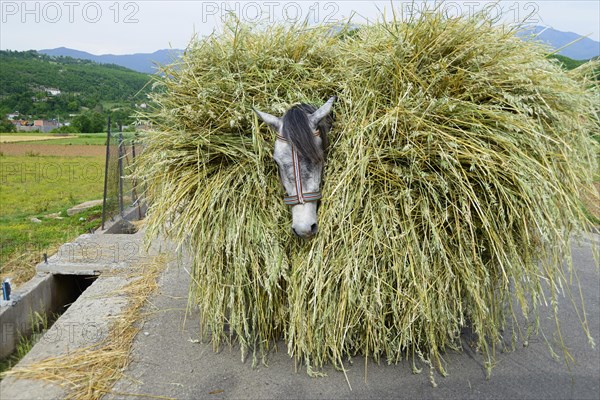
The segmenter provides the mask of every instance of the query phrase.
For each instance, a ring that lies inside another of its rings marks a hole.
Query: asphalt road
[[[449,376],[445,377],[435,374],[436,388],[431,384],[427,367],[421,374],[412,374],[412,361],[406,361],[396,365],[376,364],[370,359],[365,369],[365,360],[357,357],[347,373],[352,391],[343,373],[330,368],[324,369],[328,376],[321,378],[310,378],[302,365],[295,368],[294,361],[287,355],[285,343],[281,343],[280,351],[269,355],[268,367],[261,365],[253,369],[251,360],[241,363],[239,349],[226,347],[216,354],[209,343],[193,343],[198,337],[198,321],[196,315],[185,317],[189,277],[182,267],[170,267],[162,277],[160,293],[151,300],[146,321],[134,344],[131,363],[126,373],[127,377],[113,387],[119,398],[127,397],[124,393],[189,399],[270,398],[345,398],[376,399],[387,398],[478,399],[600,399],[600,351],[590,346],[569,300],[565,298],[561,305],[560,318],[565,343],[576,361],[568,367],[561,361],[554,360],[542,335],[530,339],[528,347],[517,346],[515,351],[499,354],[490,379],[486,379],[484,360],[467,345],[468,334],[463,335],[463,352],[448,352],[445,357]],[[574,262],[580,281],[587,310],[589,327],[595,340],[600,344],[600,287],[598,271],[592,253],[592,244],[585,243],[573,250]],[[550,343],[555,343],[554,318],[550,309],[544,309],[541,318],[541,325]]]

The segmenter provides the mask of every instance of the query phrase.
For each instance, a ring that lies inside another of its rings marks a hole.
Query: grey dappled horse
[[[260,111],[254,110],[261,119],[277,131],[277,139],[275,143],[273,156],[279,168],[280,177],[287,194],[284,198],[284,202],[291,206],[292,216],[292,230],[298,236],[305,238],[313,237],[318,232],[317,215],[318,202],[321,197],[320,189],[328,141],[327,135],[332,125],[333,120],[330,114],[335,97],[334,96],[318,109],[312,105],[302,104],[293,106],[280,118]]]

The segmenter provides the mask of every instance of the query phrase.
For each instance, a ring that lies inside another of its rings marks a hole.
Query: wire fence
[[[105,230],[105,224],[109,221],[114,221],[119,217],[124,218],[125,211],[131,207],[137,207],[137,219],[143,219],[143,209],[141,205],[141,199],[138,186],[136,180],[131,177],[131,169],[136,157],[141,149],[139,143],[136,143],[136,138],[134,134],[130,133],[123,133],[121,126],[116,134],[111,131],[111,123],[109,116],[107,128],[106,153],[104,184],[103,206],[102,221],[102,230]]]

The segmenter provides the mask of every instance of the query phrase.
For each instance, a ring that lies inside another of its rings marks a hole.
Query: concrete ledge
[[[11,304],[0,307],[0,358],[7,357],[15,351],[20,334],[25,335],[31,335],[30,316],[36,312],[43,314],[47,314],[51,311],[52,305],[52,276],[48,274],[44,274],[35,277],[13,292],[12,297],[14,299]]]
[[[82,292],[81,288],[87,288],[91,282],[83,281],[89,276],[97,276],[104,272],[122,270],[133,264],[141,262],[149,256],[143,247],[143,233],[122,234],[123,224],[136,220],[145,213],[145,206],[128,208],[124,214],[125,218],[118,217],[109,228],[99,234],[83,234],[74,241],[61,246],[58,252],[36,267],[38,275],[13,291],[12,300],[0,306],[0,358],[6,357],[13,353],[21,336],[29,336],[32,332],[32,316],[36,313],[49,316],[63,310],[64,305],[75,301]],[[108,236],[102,233],[113,233]]]
[[[19,362],[19,366],[26,366],[47,358],[67,355],[75,349],[84,347],[100,342],[108,336],[110,321],[121,313],[129,299],[116,293],[130,281],[122,276],[99,277],[52,326],[35,345],[29,353]],[[65,399],[66,393],[61,387],[38,380],[16,379],[12,377],[7,377],[0,382],[0,391],[3,399]]]
[[[79,348],[83,348],[101,342],[108,337],[110,322],[121,315],[129,300],[122,292],[122,288],[135,278],[128,277],[127,272],[111,270],[100,275],[72,304],[40,339],[27,355],[19,362],[18,367],[26,367],[47,358],[64,356]],[[102,235],[88,234],[80,236],[71,246],[78,251],[86,248],[86,244],[95,243],[101,251],[108,249],[108,253],[99,258],[106,260],[113,260],[116,255],[121,257],[116,266],[126,269],[147,259],[169,250],[170,246],[162,241],[153,242],[147,253],[142,245],[143,231],[133,235]],[[8,376],[0,382],[1,399],[63,399],[67,394],[62,387],[38,380],[18,379]],[[94,269],[99,266],[106,269],[110,268],[110,263],[74,263],[70,266],[64,262],[47,263],[65,273],[70,268],[69,276],[56,271],[43,275],[47,280],[84,279],[78,275],[73,275],[90,268]],[[131,247],[123,247],[127,238],[127,244],[134,245],[135,252],[129,253],[121,251]]]
[[[51,274],[39,274],[13,292],[13,299],[11,303],[0,308],[0,358],[6,357],[14,352],[18,343],[20,336],[26,336],[32,334],[32,316],[36,313],[48,316],[59,311],[62,307],[75,299],[78,295],[77,288],[70,287],[71,278],[55,276]]]
[[[143,238],[143,233],[134,234],[115,234],[111,235],[97,234],[85,234],[78,237],[75,241],[62,245],[57,252],[45,262],[39,263],[36,267],[39,272],[48,272],[56,274],[91,275],[97,275],[106,271],[125,268],[127,264],[138,262],[147,256],[141,245]]]
[[[112,270],[125,268],[125,264],[123,263],[99,264],[87,263],[61,263],[57,265],[55,264],[42,264],[37,265],[37,271],[41,273],[47,273],[63,275],[99,275],[103,272]]]

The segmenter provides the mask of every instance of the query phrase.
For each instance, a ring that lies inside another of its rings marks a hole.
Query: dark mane
[[[312,113],[317,110],[314,106],[306,104],[298,104],[289,109],[283,117],[283,136],[292,142],[302,157],[314,163],[323,163],[328,142],[327,138],[327,134],[331,128],[332,122],[331,116],[327,116],[320,121],[317,127],[319,129],[323,144],[322,149],[315,145],[313,133],[307,115]]]

